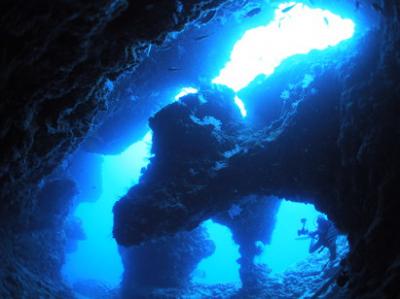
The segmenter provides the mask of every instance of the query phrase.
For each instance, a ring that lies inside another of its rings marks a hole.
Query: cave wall
[[[2,241],[0,245],[0,298],[18,299],[23,298],[57,298],[64,299],[73,298],[71,291],[62,283],[61,268],[64,262],[64,253],[67,235],[64,229],[65,217],[70,211],[77,189],[75,183],[69,179],[54,178],[49,180],[41,187],[36,199],[38,203],[35,208],[35,212],[30,221],[31,226],[29,231],[12,231],[4,228],[0,229],[0,236]]]
[[[81,1],[17,1],[5,0],[0,3],[0,32],[3,42],[0,61],[0,90],[2,97],[0,105],[0,182],[1,186],[0,195],[1,264],[0,271],[1,275],[0,298],[69,298],[70,294],[63,284],[60,273],[64,252],[63,229],[58,226],[44,229],[49,223],[53,224],[55,210],[39,221],[41,211],[37,194],[49,182],[46,178],[76,150],[91,130],[100,125],[102,120],[98,115],[114,109],[118,102],[109,97],[111,82],[117,80],[123,72],[133,71],[147,54],[150,43],[161,43],[169,34],[182,30],[187,23],[203,18],[207,12],[222,5],[226,1],[129,1],[121,0]],[[61,211],[72,202],[60,198],[56,205],[62,202]],[[77,239],[83,237],[76,227],[72,232]],[[47,196],[49,204],[48,208],[52,207],[54,198]]]
[[[370,59],[374,65],[373,71],[365,72],[369,64],[354,65],[354,77],[349,76],[346,81],[346,86],[341,98],[341,123],[338,144],[341,156],[337,205],[345,207],[344,219],[338,221],[350,231],[352,250],[349,257],[352,273],[349,284],[355,296],[366,298],[393,298],[399,296],[398,283],[400,278],[399,263],[400,241],[397,231],[400,226],[398,214],[400,209],[397,199],[399,194],[400,164],[400,124],[399,119],[400,107],[399,103],[400,93],[399,83],[400,73],[400,37],[398,16],[400,11],[399,3],[387,1],[384,9],[385,21],[369,46],[375,51],[364,59]],[[344,216],[338,214],[337,218]]]

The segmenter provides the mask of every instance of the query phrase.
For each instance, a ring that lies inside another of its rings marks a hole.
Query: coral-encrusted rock
[[[37,203],[35,213],[32,217],[30,229],[41,229],[45,228],[49,229],[57,227],[62,227],[64,221],[70,210],[70,207],[73,206],[73,198],[77,193],[77,189],[74,181],[67,179],[57,179],[46,183],[44,187],[40,189],[37,198]]]
[[[225,189],[223,184],[216,186],[214,192],[202,194],[202,190],[209,190],[209,184],[219,172],[225,167],[226,156],[235,149],[235,136],[243,126],[239,111],[233,102],[233,94],[229,91],[221,92],[211,89],[196,95],[189,95],[161,110],[155,117],[150,120],[150,126],[154,133],[152,150],[155,155],[149,167],[140,180],[140,184],[132,188],[126,196],[118,202],[114,208],[114,234],[121,245],[137,244],[149,237],[171,233],[186,228],[192,228],[223,207],[227,208],[229,204],[224,197],[218,198],[219,194]],[[210,210],[205,209],[208,203],[214,200],[214,205],[209,205]],[[194,216],[200,209],[204,212],[201,216]]]
[[[321,78],[321,82],[330,81],[330,86],[324,85],[318,95],[306,90],[307,100],[295,101],[281,119],[265,130],[254,130],[244,124],[231,96],[226,93],[208,92],[190,96],[161,110],[149,123],[154,132],[152,152],[156,155],[139,183],[126,194],[114,207],[115,217],[114,235],[121,244],[134,244],[151,237],[174,232],[181,229],[189,229],[219,211],[228,209],[232,202],[251,194],[272,195],[288,198],[319,199],[320,205],[336,195],[333,188],[335,170],[338,164],[338,153],[336,142],[339,128],[338,89],[334,73],[328,72]]]
[[[2,240],[0,247],[0,298],[43,298],[47,297],[65,299],[73,297],[69,290],[64,286],[60,271],[64,261],[64,250],[65,238],[63,229],[65,218],[69,211],[77,191],[74,182],[68,179],[59,179],[51,179],[41,188],[36,200],[38,203],[30,221],[31,225],[29,231],[16,233],[11,231],[0,230],[0,236]]]
[[[239,245],[239,252],[241,257],[238,261],[240,267],[239,271],[243,289],[247,289],[260,287],[258,278],[260,274],[259,268],[254,263],[255,256],[260,253],[260,249],[255,242],[260,241],[265,244],[269,244],[271,239],[273,229],[275,225],[275,216],[280,204],[280,200],[276,198],[259,198],[253,197],[247,200],[243,206],[238,206],[234,205],[229,211],[216,216],[212,219],[230,228],[235,243]]]
[[[212,254],[214,250],[214,244],[208,238],[204,228],[200,227],[190,232],[183,232],[171,237],[167,237],[140,245],[128,248],[121,247],[120,251],[124,265],[124,270],[122,293],[123,298],[136,298],[142,296],[146,298],[145,294],[153,289],[160,288],[186,288],[190,283],[191,275],[200,261],[204,258]]]

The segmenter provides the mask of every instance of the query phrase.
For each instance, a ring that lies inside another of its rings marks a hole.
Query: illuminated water
[[[306,54],[313,50],[322,50],[328,47],[337,45],[341,41],[351,38],[355,30],[355,24],[349,19],[344,19],[326,10],[312,8],[300,3],[290,2],[279,5],[275,13],[275,18],[269,24],[252,29],[247,31],[244,35],[235,45],[229,61],[213,82],[231,87],[233,90],[238,91],[244,88],[260,74],[267,75],[271,75],[284,59],[297,54]]]
[[[198,89],[191,87],[186,87],[182,88],[180,92],[174,97],[175,100],[179,100],[182,97],[189,94],[194,94],[198,92]]]
[[[210,239],[214,242],[216,249],[213,255],[202,260],[194,272],[193,282],[198,283],[212,284],[219,283],[233,283],[240,284],[239,269],[239,265],[236,261],[240,258],[239,250],[239,246],[235,244],[232,238],[232,234],[228,228],[213,221],[209,220],[203,223],[203,224],[207,229]]]
[[[72,284],[80,280],[94,279],[105,283],[112,288],[120,283],[123,270],[122,264],[115,241],[112,237],[113,216],[112,211],[113,206],[117,200],[125,194],[130,187],[138,182],[141,168],[147,166],[150,153],[151,139],[151,133],[148,133],[142,140],[132,145],[118,156],[103,156],[102,175],[102,184],[103,192],[100,198],[95,202],[86,203],[84,202],[79,205],[75,212],[75,216],[81,219],[87,239],[78,243],[78,250],[68,255],[63,270],[63,272],[68,281]]]
[[[301,227],[300,219],[307,218],[307,228],[312,231],[316,229],[316,219],[320,213],[310,204],[305,204],[286,201],[282,201],[276,217],[276,224],[272,235],[271,244],[263,246],[263,253],[255,259],[256,263],[266,264],[271,269],[273,273],[282,272],[289,266],[293,265],[298,262],[309,256],[309,252],[310,238],[298,237],[297,232]]]
[[[278,6],[273,21],[264,26],[260,26],[247,31],[235,45],[231,53],[230,59],[217,77],[212,80],[213,83],[225,85],[237,92],[245,87],[260,75],[270,76],[274,71],[285,59],[298,54],[306,54],[314,50],[324,50],[352,37],[355,31],[355,23],[349,19],[345,19],[326,10],[309,7],[302,3],[288,2]],[[247,115],[245,104],[237,95],[235,101],[243,117]],[[178,98],[189,93],[197,93],[197,88],[185,88],[178,94]]]

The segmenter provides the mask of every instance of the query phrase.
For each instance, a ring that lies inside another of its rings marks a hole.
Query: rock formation
[[[200,261],[204,258],[212,254],[215,248],[212,242],[208,240],[207,235],[204,228],[200,227],[190,232],[182,232],[172,237],[167,237],[138,246],[127,248],[121,247],[120,250],[125,270],[122,283],[122,290],[121,294],[122,298],[145,298],[151,294],[152,290],[160,288],[185,288],[190,285],[191,279],[191,275]]]
[[[260,252],[260,247],[257,246],[257,242],[263,242],[264,245],[270,243],[273,230],[275,223],[275,215],[279,207],[280,200],[276,198],[260,198],[254,197],[250,199],[246,199],[246,204],[240,207],[235,206],[226,212],[212,218],[217,222],[227,226],[231,230],[235,243],[239,245],[239,252],[241,257],[238,262],[240,266],[239,271],[243,289],[249,290],[250,289],[263,288],[261,276],[265,275],[264,271],[260,271],[260,268],[254,262],[255,258]]]
[[[353,298],[394,298],[399,294],[395,286],[399,278],[398,265],[399,239],[396,233],[399,227],[396,183],[399,177],[399,154],[398,90],[399,67],[398,55],[399,41],[396,19],[389,16],[398,12],[397,4],[386,2],[384,13],[386,17],[379,30],[372,30],[358,40],[357,48],[334,61],[323,60],[317,64],[304,66],[294,64],[293,69],[309,69],[316,79],[310,88],[292,87],[291,98],[277,120],[255,128],[241,123],[225,93],[206,91],[195,96],[190,96],[161,110],[149,123],[154,132],[153,160],[139,185],[135,186],[115,206],[115,223],[114,232],[118,242],[125,245],[136,244],[148,239],[191,229],[203,220],[228,207],[228,203],[239,202],[248,194],[275,195],[291,199],[311,202],[331,217],[342,232],[348,234],[351,247],[349,258],[350,269],[348,287]],[[268,81],[279,82],[289,75],[281,69]],[[223,115],[217,115],[223,109]]]
[[[399,190],[400,149],[399,96],[400,60],[399,3],[393,0],[369,1],[349,1],[340,2],[366,16],[365,23],[372,14],[377,21],[376,27],[365,33],[345,55],[338,50],[337,59],[323,58],[317,63],[294,63],[292,72],[281,69],[271,78],[293,81],[290,100],[285,102],[280,112],[267,120],[255,116],[253,125],[245,124],[232,101],[233,94],[226,90],[205,89],[197,96],[190,96],[161,110],[149,123],[154,131],[153,159],[139,185],[130,190],[115,207],[115,238],[123,245],[131,245],[194,228],[204,220],[228,209],[234,203],[244,203],[247,195],[274,195],[300,201],[312,202],[332,219],[341,231],[349,236],[351,250],[348,259],[348,280],[345,284],[351,298],[395,298],[399,296],[398,283],[400,279]],[[110,81],[116,81],[123,72],[133,71],[147,54],[150,43],[160,44],[170,33],[181,30],[190,22],[201,19],[205,22],[211,18],[216,9],[238,8],[249,1],[198,0],[182,1],[125,1],[121,0],[81,1],[17,1],[5,0],[0,3],[0,30],[3,40],[0,58],[1,71],[0,89],[3,99],[0,105],[0,237],[0,298],[69,298],[72,294],[63,286],[60,270],[64,250],[62,228],[57,227],[70,200],[69,196],[57,198],[47,211],[40,209],[38,193],[52,181],[48,177],[86,138],[121,101],[110,98]],[[295,70],[310,70],[315,79],[310,88],[302,88]],[[49,219],[38,221],[39,213],[48,213]],[[253,111],[266,111],[269,102],[264,102],[263,109],[254,107]]]

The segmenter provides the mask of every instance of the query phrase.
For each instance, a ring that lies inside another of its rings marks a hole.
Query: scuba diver
[[[307,219],[303,218],[301,219],[301,223],[303,224],[302,228],[298,232],[298,236],[305,235],[311,237],[310,247],[309,248],[309,252],[312,253],[318,250],[318,248],[320,253],[325,247],[329,249],[330,255],[330,261],[335,261],[337,254],[336,245],[336,241],[338,234],[337,230],[332,222],[326,219],[324,216],[320,215],[317,219],[317,229],[311,232],[305,227]]]

